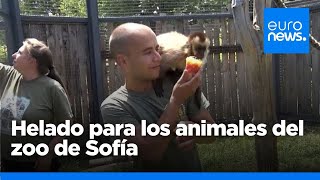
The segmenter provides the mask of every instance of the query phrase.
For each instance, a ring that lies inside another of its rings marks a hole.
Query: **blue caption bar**
[[[75,179],[77,180],[100,179],[104,179],[129,180],[127,179],[133,180],[135,179],[140,180],[144,179],[148,180],[152,179],[153,180],[176,179],[190,180],[203,179],[229,179],[246,180],[251,179],[268,180],[273,179],[271,180],[282,179],[280,180],[288,179],[292,180],[311,179],[320,179],[320,173],[88,173],[84,173],[78,172],[80,173],[0,173],[0,180],[19,180],[23,179],[25,180],[29,179],[36,180],[65,180]]]

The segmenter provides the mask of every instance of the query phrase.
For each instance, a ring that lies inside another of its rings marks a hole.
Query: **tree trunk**
[[[272,127],[276,122],[275,99],[275,95],[272,80],[272,54],[263,54],[263,13],[264,7],[271,7],[271,0],[259,0],[254,2],[254,9],[253,22],[250,20],[248,0],[232,0],[232,7],[237,37],[242,47],[247,63],[247,70],[249,73],[250,88],[252,92],[253,117],[252,121],[255,125],[262,123],[267,125],[268,134],[264,137],[260,137],[256,136],[255,144],[257,164],[259,171],[277,171],[278,169],[277,142],[275,137],[272,132]]]

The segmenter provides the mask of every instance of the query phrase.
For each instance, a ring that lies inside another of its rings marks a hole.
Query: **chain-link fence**
[[[5,63],[7,59],[7,52],[6,39],[6,35],[4,19],[1,15],[0,18],[0,63]],[[2,5],[0,2],[0,10],[2,10]]]
[[[192,14],[207,14],[219,12],[223,12],[228,11],[228,6],[232,0],[136,0],[138,1],[132,0],[99,0],[98,3],[99,10],[99,14],[101,17],[118,16],[132,16],[155,15],[172,15],[181,14],[185,15]]]
[[[230,5],[233,0],[98,0],[99,17],[109,17],[132,16],[157,15],[173,15],[206,14],[230,11]],[[22,15],[51,16],[83,17],[87,17],[86,0],[19,0],[20,11]],[[315,3],[319,3],[319,0],[282,0],[289,5],[303,7]],[[252,0],[250,3],[252,10]]]
[[[86,0],[19,0],[19,5],[21,14],[23,15],[27,15],[48,16],[61,16],[80,17],[86,17],[87,15],[86,4]]]
[[[5,34],[6,34],[5,30],[0,30],[0,61],[1,63],[5,63],[7,60],[7,50]]]
[[[100,17],[139,16],[148,15],[159,15],[164,14],[168,15],[179,14],[205,14],[219,12],[224,12],[229,10],[229,5],[231,2],[231,0],[98,0],[98,4],[99,14]],[[85,17],[87,16],[86,7],[86,0],[19,0],[20,10],[22,15],[58,16]]]

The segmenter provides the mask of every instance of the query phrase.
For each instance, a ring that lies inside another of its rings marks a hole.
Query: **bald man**
[[[117,27],[112,33],[109,41],[109,45],[112,58],[116,60],[125,78],[125,84],[105,99],[101,106],[101,111],[104,123],[121,124],[131,123],[135,125],[136,132],[136,136],[132,137],[121,137],[126,139],[131,143],[135,143],[138,147],[139,156],[133,158],[134,162],[135,170],[140,171],[201,171],[201,166],[193,137],[176,137],[174,131],[177,125],[181,121],[187,121],[199,122],[203,119],[213,123],[213,119],[206,109],[209,105],[208,101],[203,96],[201,109],[197,107],[193,95],[201,83],[199,71],[194,77],[185,70],[181,77],[175,85],[169,79],[164,81],[164,97],[157,97],[153,89],[152,81],[159,77],[160,63],[160,56],[158,52],[159,46],[157,42],[155,33],[148,27],[142,24],[130,23],[126,23]],[[141,136],[141,120],[146,120],[148,124],[155,123],[159,126],[166,124],[170,125],[171,135],[163,137],[159,136],[154,137],[148,136]],[[115,137],[111,140],[119,139],[119,137]]]

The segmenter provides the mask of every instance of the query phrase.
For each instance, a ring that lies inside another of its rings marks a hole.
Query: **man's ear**
[[[126,68],[127,66],[127,57],[125,55],[119,54],[116,56],[116,63],[122,68]]]

